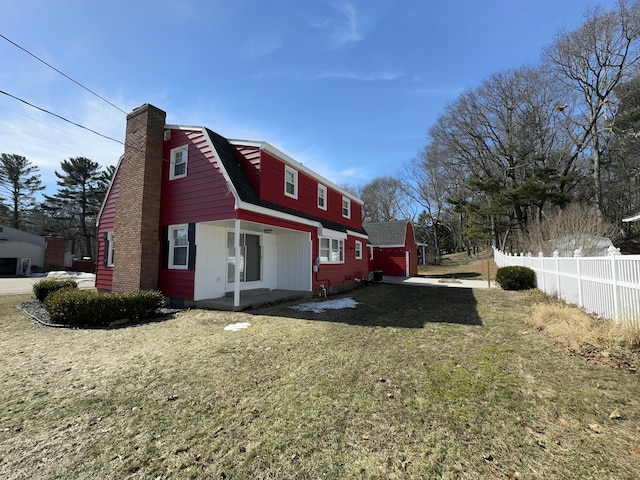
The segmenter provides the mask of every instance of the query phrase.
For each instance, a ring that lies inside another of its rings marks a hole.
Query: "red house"
[[[370,270],[375,271],[382,271],[383,275],[392,276],[412,276],[417,274],[418,254],[413,225],[411,221],[401,220],[402,221],[374,222],[364,224],[364,228],[368,234],[370,254]]]
[[[368,277],[367,236],[361,224],[362,201],[323,178],[266,142],[229,140],[204,127],[165,125],[166,112],[146,103],[128,115],[124,155],[118,165],[98,220],[98,265],[95,284],[99,290],[124,292],[158,288],[171,302],[192,305],[201,300],[233,296],[233,308],[240,309],[240,292],[277,290],[330,293],[344,289]]]

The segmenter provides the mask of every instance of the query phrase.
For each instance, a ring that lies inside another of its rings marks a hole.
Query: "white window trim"
[[[355,242],[355,259],[362,259],[362,242],[357,240]]]
[[[295,169],[285,166],[284,183],[284,192],[286,196],[296,199],[298,198],[298,173]],[[293,174],[293,182],[294,190],[293,195],[287,191],[287,173]]]
[[[184,224],[182,225],[174,225],[168,227],[169,254],[168,267],[170,269],[188,269],[189,257],[188,225]],[[174,251],[175,247],[174,238],[173,232],[177,230],[181,230],[184,229],[187,234],[186,255],[185,257],[186,261],[184,265],[174,265]]]
[[[188,162],[188,145],[182,145],[184,146],[177,147],[171,150],[170,155],[170,166],[169,179],[172,180],[182,178],[187,176]],[[185,169],[183,174],[177,175],[174,174],[176,162],[175,164],[176,154],[181,151],[185,153],[183,155],[184,159]]]
[[[327,202],[328,192],[327,187],[321,184],[318,184],[318,208],[319,208],[326,211],[327,209]],[[320,205],[320,201],[322,198],[324,201],[324,205]],[[323,192],[323,194],[321,197],[321,192]]]
[[[114,255],[115,249],[114,236],[114,232],[107,232],[107,240],[109,243],[109,248],[107,252],[107,259],[106,266],[109,267],[113,267],[114,265]]]
[[[345,264],[344,247],[345,243],[343,239],[327,237],[319,237],[318,242],[318,253],[320,260],[320,264]],[[327,256],[323,260],[322,253],[322,241],[326,239],[329,243],[329,251]],[[334,242],[335,242],[339,256],[338,260],[331,260],[331,253]]]
[[[343,196],[342,199],[341,211],[344,218],[351,218],[351,200],[347,197]],[[344,212],[345,210],[345,204],[347,208],[347,214],[346,216]]]

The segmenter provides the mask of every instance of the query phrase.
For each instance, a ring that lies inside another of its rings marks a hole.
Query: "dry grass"
[[[418,274],[432,277],[445,278],[464,278],[471,279],[486,280],[488,275],[491,280],[495,279],[497,267],[495,263],[491,258],[487,258],[489,252],[485,250],[474,256],[469,257],[466,252],[461,252],[443,256],[439,265],[420,265]]]
[[[283,305],[249,313],[187,311],[167,321],[114,330],[73,330],[48,328],[35,324],[13,306],[25,297],[0,297],[0,478],[15,479],[163,478],[264,479],[354,478],[381,479],[459,478],[632,479],[640,470],[640,384],[636,375],[587,362],[549,343],[539,331],[525,326],[540,298],[532,293],[391,285],[376,285],[352,292],[357,308],[322,313],[298,312]],[[223,331],[225,324],[249,321],[253,326],[238,332]]]
[[[590,355],[596,352],[604,353],[605,358],[611,357],[630,364],[634,368],[640,359],[640,330],[617,324],[609,320],[595,317],[574,306],[549,299],[547,301],[538,305],[533,312],[532,321],[534,327],[544,331],[546,335],[558,343],[565,346],[571,351],[583,355]]]

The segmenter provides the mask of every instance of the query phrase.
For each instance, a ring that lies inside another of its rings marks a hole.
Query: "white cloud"
[[[341,0],[333,3],[332,6],[337,13],[337,16],[331,18],[315,19],[310,21],[311,27],[327,30],[335,43],[339,45],[343,45],[357,42],[362,40],[361,24],[358,13],[352,3],[347,0]]]
[[[316,77],[320,79],[345,79],[363,81],[389,81],[396,80],[402,77],[404,73],[397,71],[383,71],[371,73],[359,73],[352,71],[332,71],[328,70],[321,73]]]

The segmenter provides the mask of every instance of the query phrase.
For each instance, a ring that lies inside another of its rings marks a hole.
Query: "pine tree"
[[[38,173],[39,168],[31,163],[27,158],[16,154],[3,154],[0,157],[0,191],[6,194],[9,206],[4,205],[9,214],[9,219],[8,223],[14,228],[20,229],[25,227],[24,217],[28,212],[32,211],[36,204],[35,194],[45,188],[42,184],[40,176]]]

